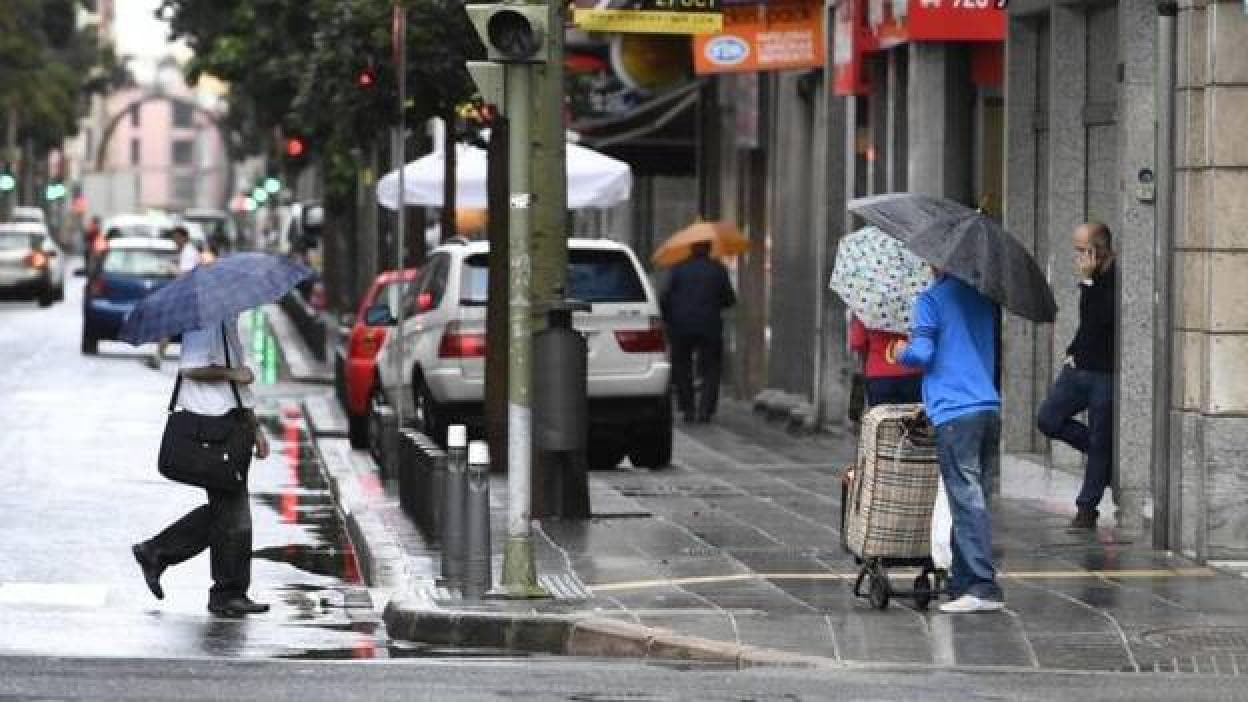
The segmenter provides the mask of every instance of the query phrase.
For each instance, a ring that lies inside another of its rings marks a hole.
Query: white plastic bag
[[[937,569],[950,570],[952,562],[952,517],[943,478],[938,482],[938,490],[932,515],[931,538],[931,553],[932,559]]]

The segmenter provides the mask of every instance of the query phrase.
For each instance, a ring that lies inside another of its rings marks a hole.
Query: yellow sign
[[[686,35],[719,33],[722,29],[722,14],[718,12],[694,12],[581,8],[577,7],[574,14],[574,22],[579,29],[589,31],[629,33],[672,34]]]

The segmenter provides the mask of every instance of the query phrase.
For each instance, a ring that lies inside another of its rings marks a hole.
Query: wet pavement
[[[1248,671],[1248,581],[1150,548],[1145,535],[1120,531],[1108,517],[1097,532],[1068,530],[1079,479],[1014,455],[1006,458],[996,512],[996,554],[1008,603],[1004,614],[957,617],[918,609],[912,601],[896,599],[882,612],[850,593],[858,567],[840,545],[840,471],[855,452],[849,436],[795,438],[757,418],[743,406],[728,404],[715,425],[678,427],[675,466],[656,472],[628,467],[593,474],[591,490],[595,518],[587,521],[544,520],[537,538],[538,573],[557,598],[537,603],[472,602],[437,585],[440,554],[399,510],[393,483],[372,505],[403,549],[401,596],[424,607],[481,612],[568,614],[611,618],[691,636],[824,658],[837,663],[1009,667],[1044,670],[1205,673],[1238,676]],[[506,484],[496,475],[492,489],[494,544],[504,541]],[[352,453],[342,439],[326,438],[318,442],[327,461],[368,462],[362,451]],[[916,572],[894,568],[895,585],[907,584]]]
[[[257,378],[258,407],[274,447],[269,459],[252,464],[251,481],[254,529],[253,598],[272,603],[273,612],[243,620],[214,619],[205,611],[209,578],[207,553],[165,572],[166,600],[156,601],[147,591],[129,551],[130,544],[150,536],[202,501],[202,492],[163,480],[154,464],[177,361],[167,361],[159,373],[140,363],[152,347],[139,350],[120,343],[102,343],[97,358],[79,355],[81,278],[67,281],[67,301],[45,310],[19,302],[0,303],[0,455],[5,457],[4,485],[0,498],[0,653],[32,653],[61,656],[174,656],[326,658],[368,658],[389,656],[383,632],[328,493],[298,407],[307,393],[326,393],[328,388],[294,384],[286,377],[275,341],[261,322],[243,330]]]

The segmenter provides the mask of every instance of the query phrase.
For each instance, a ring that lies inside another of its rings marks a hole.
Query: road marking
[[[608,592],[692,585],[755,581],[759,580],[782,581],[851,581],[859,576],[855,573],[752,573],[645,580],[587,585],[590,592]],[[1101,570],[1049,570],[1002,572],[998,576],[1007,579],[1130,579],[1149,579],[1187,577],[1213,577],[1218,574],[1214,569],[1201,567],[1182,568]],[[909,578],[914,576],[913,568],[901,573],[890,573],[891,578]]]
[[[100,585],[66,584],[61,583],[0,583],[0,604],[7,605],[59,606],[63,607],[96,608],[105,606],[108,595],[108,587]]]

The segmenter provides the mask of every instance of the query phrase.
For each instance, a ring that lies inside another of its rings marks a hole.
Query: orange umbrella
[[[666,267],[675,265],[690,257],[692,245],[699,242],[712,242],[712,256],[720,259],[734,257],[749,250],[749,240],[744,237],[734,225],[724,221],[711,222],[701,221],[688,226],[672,236],[659,247],[652,256],[652,260],[656,265]]]

